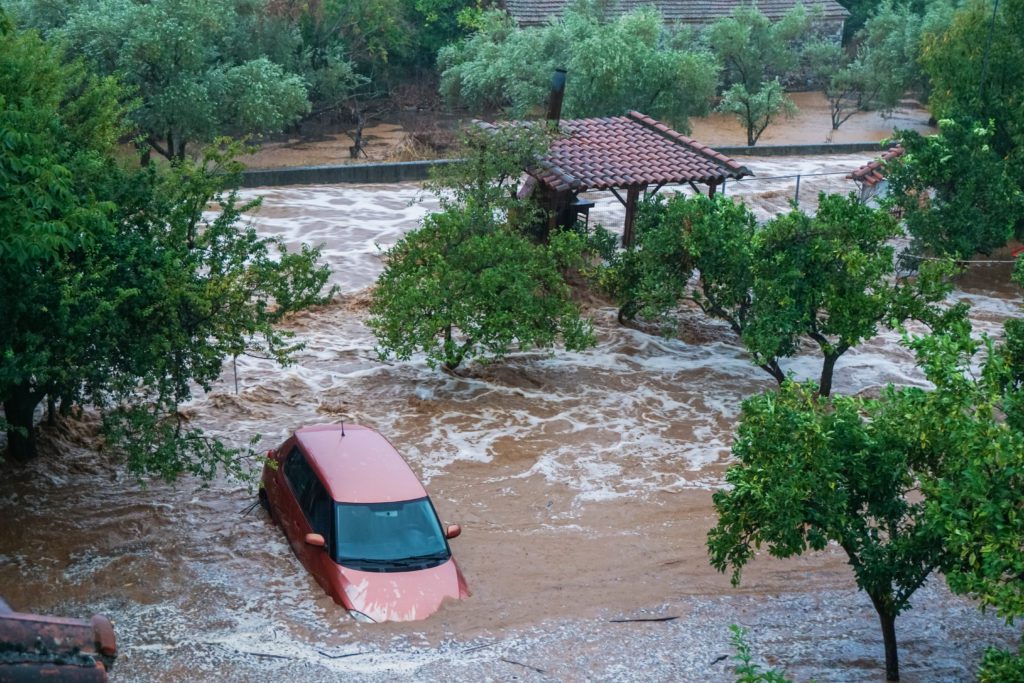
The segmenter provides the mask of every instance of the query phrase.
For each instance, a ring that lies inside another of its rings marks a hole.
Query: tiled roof
[[[733,9],[747,3],[747,0],[620,0],[611,11],[617,14],[626,14],[639,7],[653,6],[660,11],[666,22],[703,25],[730,15]],[[521,26],[546,24],[551,17],[560,17],[573,0],[505,0],[505,7]],[[834,0],[806,0],[803,4],[809,10],[820,5],[822,9],[824,21],[841,21],[849,17],[849,12]],[[799,0],[762,0],[755,5],[770,19],[777,20],[796,5]]]
[[[897,145],[883,152],[880,158],[870,162],[850,173],[847,178],[871,187],[881,182],[885,178],[884,171],[885,164],[890,160],[903,155],[905,151],[901,146]]]
[[[603,118],[563,120],[559,124],[563,136],[555,140],[538,168],[531,172],[538,180],[557,191],[622,188],[634,185],[676,184],[685,182],[720,183],[728,178],[738,178],[751,174],[749,170],[735,161],[643,114],[633,111],[626,116]]]

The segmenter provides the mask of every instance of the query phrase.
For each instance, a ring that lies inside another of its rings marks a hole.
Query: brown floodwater
[[[410,161],[432,151],[415,146],[411,133],[419,131],[430,135],[432,131],[452,129],[460,121],[456,115],[436,112],[402,113],[397,119],[375,123],[364,130],[365,154],[355,161],[349,157],[349,150],[352,140],[347,132],[331,129],[315,135],[279,139],[263,143],[257,152],[242,159],[252,168],[269,168],[391,161]],[[769,126],[758,141],[758,145],[842,143],[879,141],[891,137],[896,129],[914,130],[923,134],[934,133],[938,130],[929,125],[930,113],[917,102],[908,100],[886,115],[876,112],[857,112],[836,131],[832,131],[828,102],[821,91],[788,93],[799,110],[794,117],[781,119]],[[690,119],[692,137],[706,144],[725,146],[746,146],[746,131],[732,114],[711,113],[707,116]]]
[[[836,548],[785,562],[761,556],[746,569],[739,589],[708,565],[703,539],[715,520],[710,496],[721,486],[741,400],[774,384],[750,363],[734,336],[722,325],[684,313],[676,340],[616,324],[614,310],[596,299],[587,303],[598,334],[598,347],[581,353],[519,352],[498,363],[472,364],[455,375],[430,370],[423,361],[381,363],[366,325],[367,290],[381,269],[380,249],[393,243],[435,205],[414,185],[268,188],[255,225],[292,243],[321,242],[342,294],[333,304],[295,316],[287,325],[306,346],[286,369],[254,358],[239,358],[212,390],[185,407],[193,423],[238,446],[262,434],[261,448],[275,446],[299,425],[342,420],[370,425],[388,435],[423,479],[444,521],[461,523],[465,532],[451,544],[474,595],[418,623],[359,625],[322,593],[254,502],[250,486],[230,481],[137,484],[96,442],[92,417],[42,432],[42,458],[24,468],[3,464],[0,490],[0,592],[16,609],[72,616],[106,613],[115,624],[121,649],[113,681],[322,681],[345,680],[729,681],[729,623],[748,627],[758,661],[785,668],[800,681],[881,681],[883,654],[877,619]],[[905,682],[968,681],[986,644],[1014,644],[1017,632],[947,591],[938,577],[917,593],[913,609],[897,620]],[[868,158],[852,155],[809,159],[744,159],[760,179],[727,187],[766,214],[795,190],[792,173],[811,174],[800,201],[813,207],[815,189],[841,188],[844,174]],[[869,391],[890,382],[921,385],[925,382],[895,334],[886,333],[843,356],[836,373],[837,392]],[[970,301],[978,329],[995,333],[1022,302],[1006,263],[976,264],[955,297]],[[622,211],[613,198],[598,195],[592,220],[618,226]],[[800,376],[812,376],[817,362],[808,354],[784,364]],[[670,621],[613,623],[613,619],[676,617]]]
[[[938,130],[929,124],[930,113],[916,101],[908,100],[891,112],[862,111],[854,114],[836,130],[832,130],[828,100],[821,91],[787,93],[799,110],[793,118],[783,118],[767,127],[757,142],[758,145],[843,143],[879,141],[892,136],[895,130],[913,130],[923,134],[934,133]],[[713,113],[707,116],[691,119],[693,137],[709,145],[746,145],[746,131],[732,114]]]

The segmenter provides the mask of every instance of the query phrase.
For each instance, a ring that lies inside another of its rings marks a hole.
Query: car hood
[[[362,613],[376,622],[391,621],[411,621],[425,619],[437,611],[445,599],[460,599],[469,595],[466,584],[454,560],[450,558],[446,563],[432,568],[405,572],[367,572],[339,566],[343,581],[343,589],[350,608]]]

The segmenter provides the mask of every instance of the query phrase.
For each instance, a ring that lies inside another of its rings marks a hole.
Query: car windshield
[[[365,504],[335,503],[336,561],[340,564],[361,570],[376,571],[405,571],[435,566],[449,560],[450,553],[437,516],[428,498],[416,500],[390,503],[371,503]]]

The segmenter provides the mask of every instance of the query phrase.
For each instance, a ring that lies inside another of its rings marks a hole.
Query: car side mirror
[[[326,547],[326,542],[324,538],[321,534],[315,533],[309,533],[305,535],[305,543],[310,546],[324,548]]]
[[[446,534],[446,539],[453,539],[457,537],[461,534],[461,526],[457,524],[447,525]]]

